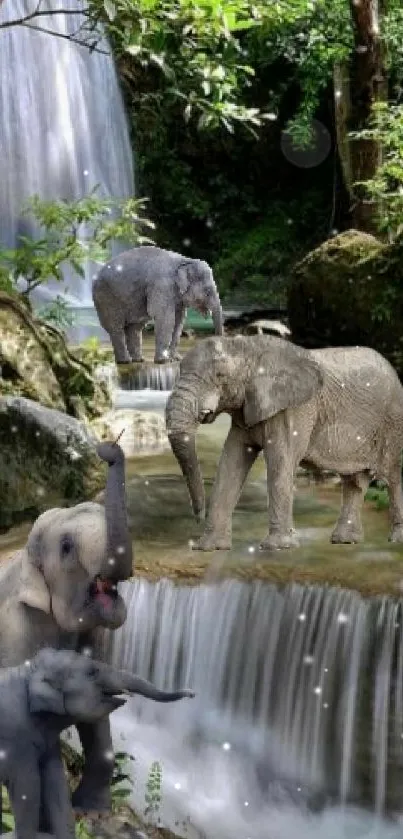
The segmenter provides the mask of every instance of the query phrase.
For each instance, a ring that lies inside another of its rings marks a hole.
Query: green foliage
[[[292,264],[325,235],[326,216],[321,211],[321,196],[314,192],[306,194],[303,200],[273,201],[263,221],[254,225],[244,232],[235,231],[222,255],[213,266],[221,297],[238,303],[253,302],[266,303],[272,305],[284,305],[288,275]]]
[[[162,770],[160,763],[158,761],[154,761],[151,765],[147,779],[145,797],[146,807],[144,811],[145,816],[155,819],[158,813],[161,804]]]
[[[379,143],[382,148],[382,159],[373,179],[360,183],[368,199],[374,202],[377,209],[377,220],[380,233],[386,233],[391,241],[403,231],[403,105],[380,102],[374,106],[369,126],[364,130],[351,134],[352,140],[366,140]]]
[[[75,320],[72,312],[65,300],[58,294],[53,301],[45,306],[39,309],[37,313],[38,318],[55,327],[63,333],[74,324]]]
[[[23,293],[29,295],[36,287],[45,283],[52,278],[60,282],[63,280],[63,269],[67,264],[80,276],[85,276],[85,261],[105,262],[110,256],[110,247],[113,241],[120,241],[133,245],[152,241],[141,232],[155,225],[142,215],[145,199],[114,200],[101,198],[95,195],[96,187],[90,195],[72,202],[62,201],[45,201],[34,195],[24,208],[23,213],[36,221],[41,229],[42,239],[20,235],[18,245],[15,249],[0,248],[0,288],[7,290],[15,289],[20,278],[24,278],[27,286]],[[49,315],[55,319],[55,309]]]
[[[386,486],[380,484],[379,486],[369,487],[366,493],[365,498],[366,501],[369,501],[374,503],[377,510],[385,510],[389,508],[389,495],[388,490]]]

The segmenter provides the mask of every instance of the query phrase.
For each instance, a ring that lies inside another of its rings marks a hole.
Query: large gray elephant
[[[185,476],[194,513],[200,518],[204,518],[205,498],[202,476],[195,449],[195,437],[198,424],[212,422],[222,411],[231,414],[232,422],[220,459],[211,497],[204,535],[194,547],[202,550],[229,549],[231,545],[231,519],[246,477],[259,453],[263,452],[267,468],[268,510],[268,533],[260,547],[264,549],[292,548],[298,544],[293,527],[293,488],[296,469],[300,463],[338,472],[342,480],[342,503],[340,515],[331,538],[333,543],[354,543],[363,539],[360,510],[370,479],[376,477],[388,483],[390,499],[391,541],[403,543],[403,505],[401,481],[401,452],[403,444],[403,389],[393,368],[380,354],[368,348],[333,348],[308,351],[280,338],[259,335],[254,337],[209,338],[199,343],[185,355],[180,367],[180,375],[167,403],[166,420],[171,446]]]
[[[151,683],[127,672],[110,667],[73,652],[44,648],[28,663],[0,671],[0,781],[8,787],[15,823],[17,839],[36,839],[41,817],[41,806],[46,815],[50,834],[56,839],[75,839],[75,824],[68,785],[62,761],[59,736],[62,731],[79,722],[95,723],[108,717],[111,712],[125,704],[122,694],[137,694],[159,702],[170,702],[194,696],[193,691],[185,690],[170,692],[159,690]]]
[[[105,495],[105,507],[93,502],[82,503],[71,508],[49,509],[38,517],[31,530],[25,547],[0,567],[0,666],[14,666],[32,658],[42,646],[70,648],[76,650],[94,646],[97,630],[102,627],[114,630],[124,623],[127,609],[117,590],[117,582],[131,577],[133,561],[132,543],[127,520],[125,490],[125,469],[123,452],[118,444],[102,443],[98,447],[98,455],[109,464]],[[80,784],[74,793],[73,802],[78,811],[104,811],[111,808],[110,787],[112,768],[106,756],[113,746],[108,718],[97,723],[83,723],[77,726],[85,757],[85,767]]]
[[[109,334],[117,364],[142,361],[142,330],[148,321],[155,319],[155,363],[163,363],[178,358],[177,348],[181,335],[187,308],[192,307],[206,316],[211,311],[216,335],[223,334],[223,321],[220,300],[211,269],[206,262],[153,246],[141,246],[122,253],[108,263],[101,269],[93,283],[92,293],[94,303],[101,325]]]

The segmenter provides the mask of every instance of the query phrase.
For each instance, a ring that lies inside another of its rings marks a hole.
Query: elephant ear
[[[272,417],[284,410],[298,406],[308,401],[319,391],[323,384],[323,374],[319,365],[305,351],[290,344],[280,348],[276,345],[259,357],[256,363],[253,375],[247,384],[243,409],[244,420],[247,427],[251,427]]]
[[[189,287],[190,282],[189,269],[189,263],[183,263],[177,268],[175,282],[177,289],[181,297],[185,294]]]
[[[21,572],[18,599],[20,602],[49,614],[51,609],[51,599],[49,590],[42,572],[32,560],[26,548],[22,550],[21,567]]]

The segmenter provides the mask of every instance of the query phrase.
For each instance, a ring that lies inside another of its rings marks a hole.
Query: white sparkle
[[[272,443],[272,439],[270,437],[267,441],[268,444],[271,444]]]
[[[39,437],[40,436],[40,432],[38,431],[36,431],[35,434],[36,437]]]
[[[194,541],[191,539],[189,539],[188,544],[189,548],[192,548],[194,544]]]
[[[79,619],[79,622],[83,622],[83,618],[81,616]]]
[[[248,552],[250,553],[254,553],[255,551],[255,547],[253,546],[249,546],[248,548]]]
[[[324,672],[327,673],[328,672],[328,668],[324,668]]]
[[[84,176],[88,176],[89,172],[90,171],[86,169],[84,170],[83,171]]]
[[[6,751],[4,750],[0,750],[0,760],[5,759],[6,757]]]
[[[305,655],[303,659],[303,663],[307,665],[311,665],[314,661],[314,657],[311,655]]]
[[[90,647],[84,647],[82,650],[82,654],[88,657],[91,657],[92,655],[92,648]]]
[[[183,238],[183,244],[185,247],[189,247],[191,244],[191,240],[189,238],[185,238],[184,240]]]
[[[184,439],[183,437],[184,442],[188,442],[189,441],[189,437],[188,435],[184,435]]]
[[[263,367],[259,367],[257,372],[258,372],[259,376],[260,375],[264,374],[265,370]]]
[[[302,613],[301,612],[298,616],[298,620],[302,622],[306,621],[306,614]]]
[[[149,480],[145,480],[145,485],[148,486],[149,484]]]
[[[293,431],[293,436],[297,436],[298,434],[298,432],[297,431]]]
[[[25,662],[25,666],[28,667],[30,667],[30,663],[31,664],[30,660],[26,660]]]
[[[322,688],[321,686],[317,686],[314,688],[314,692],[316,695],[320,695],[322,692]]]
[[[207,219],[206,221],[206,225],[208,228],[212,228],[214,224],[213,220],[211,219]]]
[[[344,624],[348,623],[349,619],[349,617],[347,614],[343,613],[339,613],[337,620],[339,624]]]
[[[124,554],[126,549],[125,548],[123,545],[119,545],[116,549],[116,552],[121,555]]]
[[[117,264],[119,265],[116,265],[116,269],[119,273],[120,272],[123,270],[123,266],[121,264]]]
[[[356,437],[357,441],[361,440],[361,436],[360,435],[356,435],[358,436]]]
[[[25,795],[23,795],[21,796],[22,800],[26,800],[27,798],[27,796]]]
[[[348,519],[347,522],[347,524],[352,524],[352,520],[350,519]]]
[[[327,709],[329,706],[329,704],[328,703],[324,703],[323,706],[323,708]]]
[[[341,383],[341,387],[344,388],[345,387],[345,383]]]
[[[247,801],[245,801],[244,804],[245,807],[248,807],[249,806],[249,802]]]
[[[224,742],[222,745],[223,750],[228,751],[231,749],[231,744],[228,742]]]
[[[340,99],[342,95],[342,91],[340,89],[336,89],[338,90],[335,90],[335,97],[336,99]]]
[[[112,566],[115,564],[115,560],[114,558],[110,558],[108,561],[108,564]]]
[[[366,385],[366,387],[369,387],[370,386],[370,382],[367,382]]]
[[[169,352],[166,348],[164,351],[163,349],[162,355],[166,358],[170,357],[169,356]]]
[[[174,784],[175,789],[179,790],[180,788],[181,790],[181,784],[178,782]]]
[[[11,431],[12,433],[16,433],[18,429],[17,428],[14,424],[12,427],[11,425]]]
[[[45,493],[45,489],[42,487],[38,487],[36,490],[37,495],[40,497],[44,496]]]
[[[297,790],[299,792],[301,792],[301,787],[298,787]]]
[[[252,447],[248,446],[247,448],[247,452],[250,453],[252,453],[253,450]]]
[[[114,752],[111,750],[107,750],[104,754],[106,760],[111,761],[115,760],[114,759]]]
[[[338,230],[334,228],[333,230],[332,228],[331,235],[335,236],[338,235]]]

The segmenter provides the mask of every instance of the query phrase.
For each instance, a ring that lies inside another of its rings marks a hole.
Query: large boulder
[[[382,243],[373,236],[354,230],[349,230],[326,241],[306,256],[293,270],[288,293],[288,316],[294,342],[308,348],[318,348],[328,346],[361,345],[372,347],[388,358],[403,378],[403,258],[402,247],[399,241],[391,245]]]
[[[35,517],[48,507],[65,503],[78,503],[92,497],[105,485],[106,467],[96,454],[96,439],[87,425],[61,411],[48,408],[24,397],[7,396],[0,399],[0,527],[4,529],[28,517]]]
[[[69,350],[63,335],[54,327],[35,317],[21,299],[0,291],[0,395],[20,395],[36,401],[46,407],[64,411],[79,419],[90,418],[101,415],[110,405],[110,398],[106,387],[94,378],[90,366]]]

